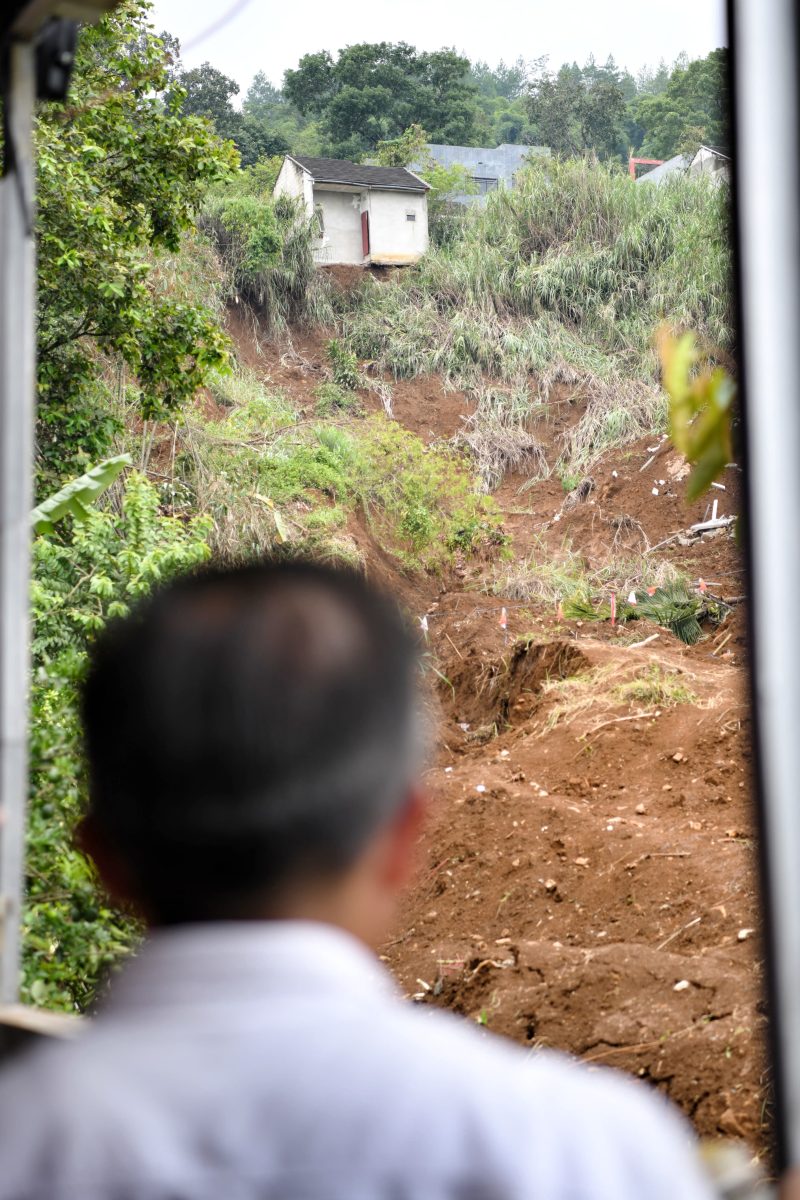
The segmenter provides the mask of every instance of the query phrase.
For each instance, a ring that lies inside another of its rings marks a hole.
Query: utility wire
[[[230,23],[244,11],[251,4],[253,0],[237,0],[229,9],[209,26],[183,44],[182,50],[192,50],[203,43]]]

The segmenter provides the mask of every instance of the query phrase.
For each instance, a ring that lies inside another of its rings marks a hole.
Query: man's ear
[[[385,860],[385,882],[394,888],[401,888],[406,884],[413,873],[416,863],[416,849],[426,821],[429,804],[428,798],[419,786],[415,786],[408,792],[405,802],[393,820],[389,833],[389,845]]]
[[[79,823],[75,832],[75,840],[78,847],[94,864],[103,886],[113,903],[121,907],[140,909],[133,873],[125,860],[94,815],[89,812]]]

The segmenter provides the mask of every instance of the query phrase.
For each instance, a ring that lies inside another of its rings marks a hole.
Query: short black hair
[[[96,640],[83,692],[83,716],[89,772],[90,813],[128,862],[145,906],[165,923],[241,916],[247,904],[300,880],[345,869],[400,806],[418,770],[417,645],[396,604],[354,571],[293,560],[264,562],[231,569],[206,569],[168,584],[138,606],[130,616],[111,622]]]

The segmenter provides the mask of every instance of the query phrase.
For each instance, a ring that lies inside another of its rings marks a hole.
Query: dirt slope
[[[492,594],[497,564],[467,563],[446,578],[408,578],[362,529],[356,530],[373,576],[396,590],[415,617],[427,616],[431,660],[450,683],[438,687],[441,727],[439,756],[427,776],[433,819],[422,841],[419,880],[383,953],[406,993],[424,1003],[444,1006],[528,1046],[549,1045],[576,1053],[592,1063],[621,1067],[657,1084],[679,1103],[703,1134],[745,1136],[755,1148],[763,1148],[765,1091],[753,847],[749,806],[749,756],[742,605],[693,648],[643,621],[627,627],[559,620],[557,612]],[[506,478],[497,496],[514,541],[514,568],[535,547],[559,559],[569,546],[594,571],[624,553],[640,554],[704,517],[711,501],[686,506],[682,463],[667,441],[655,438],[610,454],[593,468],[584,501],[569,502],[557,477],[524,489],[525,477]],[[238,320],[233,327],[243,358],[302,404],[324,369],[323,338],[297,336],[292,351],[258,344]],[[427,440],[452,437],[470,410],[467,399],[430,378],[392,385],[394,417]],[[654,565],[667,560],[722,597],[742,595],[741,567],[733,539],[725,532],[687,544],[675,540],[647,556]],[[538,432],[554,463],[561,436],[582,410],[564,394]],[[623,689],[641,679],[668,680],[677,694],[662,704]],[[716,496],[721,513],[735,512],[738,474],[730,468]],[[507,632],[498,624],[503,605],[508,610]]]

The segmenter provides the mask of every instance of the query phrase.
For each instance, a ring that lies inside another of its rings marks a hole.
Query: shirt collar
[[[393,981],[371,950],[340,927],[309,921],[274,921],[219,922],[171,927],[150,933],[136,955],[128,960],[113,983],[103,1010],[106,1015],[128,1014],[173,1008],[198,1008],[223,1003],[230,1006],[247,1005],[267,997],[345,993],[359,998],[396,995]]]

